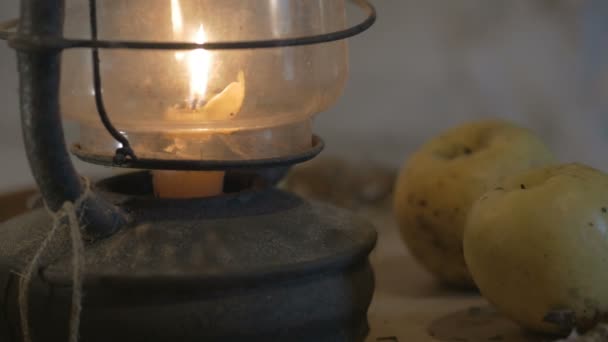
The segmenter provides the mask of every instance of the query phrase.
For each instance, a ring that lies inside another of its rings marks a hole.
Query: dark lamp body
[[[213,198],[185,200],[163,200],[150,197],[150,176],[146,173],[136,173],[107,179],[97,185],[96,193],[129,212],[134,222],[111,236],[86,245],[86,262],[80,333],[81,341],[130,341],[362,341],[367,333],[367,310],[373,294],[374,278],[367,258],[376,241],[376,233],[369,224],[347,212],[323,204],[309,202],[271,187],[244,190]],[[42,267],[31,286],[29,314],[34,341],[67,341],[71,293],[71,252],[68,228],[61,231],[52,242],[41,263]],[[17,296],[19,276],[51,226],[51,218],[43,208],[0,225],[0,341],[21,341]]]

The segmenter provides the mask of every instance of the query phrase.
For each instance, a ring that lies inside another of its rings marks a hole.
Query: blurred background
[[[410,152],[430,137],[455,124],[482,117],[502,117],[519,123],[537,132],[557,153],[562,160],[583,162],[608,171],[608,116],[604,115],[608,82],[607,63],[608,2],[601,0],[450,0],[373,0],[379,12],[379,21],[371,31],[351,41],[351,76],[345,93],[339,104],[317,118],[317,130],[328,142],[327,155],[338,154],[354,160],[369,159],[395,167],[399,166]],[[0,154],[2,158],[0,191],[14,190],[33,183],[22,146],[19,119],[15,53],[4,44],[0,44]],[[0,5],[0,21],[17,16],[18,0],[1,0]],[[80,170],[89,175],[100,175],[112,171],[78,163]]]

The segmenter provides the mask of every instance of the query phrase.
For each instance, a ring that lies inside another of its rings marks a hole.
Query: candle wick
[[[190,103],[185,106],[191,110],[191,111],[195,111],[199,110],[204,107],[207,103],[204,99],[197,96],[188,102]]]

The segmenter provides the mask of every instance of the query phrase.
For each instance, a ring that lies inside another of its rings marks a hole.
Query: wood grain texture
[[[4,194],[0,194],[0,222],[2,222],[23,213],[27,211],[31,206],[32,201],[36,198],[37,191],[33,189],[26,189],[18,191]]]

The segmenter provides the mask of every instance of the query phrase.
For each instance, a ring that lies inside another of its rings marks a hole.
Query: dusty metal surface
[[[197,199],[171,200],[154,198],[148,173],[131,173],[98,183],[97,190],[110,202],[123,208],[134,218],[133,224],[102,240],[88,242],[84,252],[85,270],[80,335],[82,342],[111,341],[284,341],[345,342],[362,341],[369,331],[366,313],[373,294],[374,276],[367,257],[376,243],[376,233],[369,223],[345,210],[323,203],[308,201],[271,187],[248,187],[221,196]],[[68,229],[60,229],[50,242],[40,260],[40,269],[35,274],[30,293],[29,315],[34,341],[66,341],[70,309],[72,263]],[[19,341],[20,330],[17,298],[18,278],[51,227],[51,219],[45,209],[38,209],[0,224],[0,289],[0,341]]]

